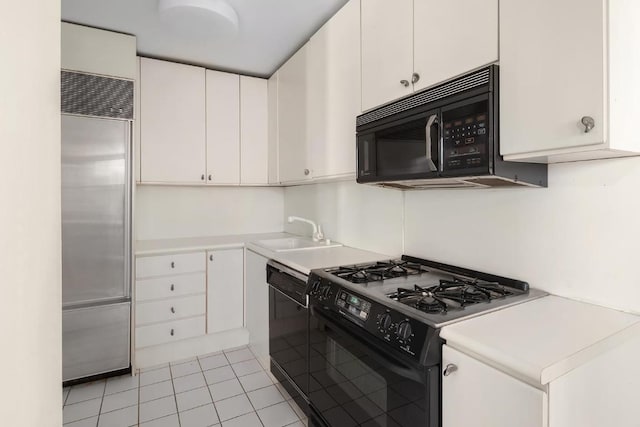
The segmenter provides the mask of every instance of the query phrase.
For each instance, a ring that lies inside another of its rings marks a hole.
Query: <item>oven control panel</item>
[[[346,289],[327,279],[316,276],[312,273],[309,280],[309,296],[311,304],[320,304],[326,309],[330,310],[351,321],[363,329],[362,333],[372,335],[415,359],[419,359],[424,348],[429,327],[425,324],[392,309],[377,301],[373,300],[350,289]]]

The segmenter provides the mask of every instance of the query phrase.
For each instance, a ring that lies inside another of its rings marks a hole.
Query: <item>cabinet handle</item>
[[[455,365],[453,364],[448,364],[445,368],[443,372],[444,377],[445,376],[448,376],[457,371],[458,369],[459,368]]]
[[[171,313],[174,313],[175,315],[175,308],[173,307],[170,308]]]
[[[175,268],[175,262],[172,261],[171,263],[171,267],[172,269]]]
[[[174,329],[171,329],[170,334],[172,336],[174,336]]]
[[[204,181],[205,180],[205,176],[203,173],[201,176],[201,180]]]
[[[212,180],[212,176],[210,173],[208,176],[208,180],[211,181]]]
[[[593,117],[587,116],[585,116],[581,118],[581,122],[582,124],[585,128],[584,133],[589,133],[595,126],[595,121]]]
[[[171,284],[170,289],[172,291],[174,291],[175,287],[174,284]]]
[[[408,87],[410,83],[409,82],[409,81],[404,79],[400,81],[400,85],[401,83],[404,87]]]
[[[304,169],[304,173],[307,177],[310,173],[310,170],[308,169]]]
[[[417,73],[413,73],[411,82],[412,84],[416,84],[420,79],[420,75]]]
[[[210,261],[213,261],[213,255],[210,255],[209,258]]]

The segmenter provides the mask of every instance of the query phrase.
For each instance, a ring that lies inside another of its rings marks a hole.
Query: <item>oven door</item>
[[[439,110],[431,110],[410,117],[392,121],[388,123],[358,132],[357,147],[358,171],[357,182],[370,182],[435,178],[439,176],[441,159],[441,114]]]
[[[383,348],[386,344],[362,338],[365,331],[347,319],[312,304],[310,308],[310,357],[309,396],[315,424],[335,427],[366,426],[394,427],[403,426],[438,427],[440,420],[440,385],[439,366],[424,367],[389,348]]]

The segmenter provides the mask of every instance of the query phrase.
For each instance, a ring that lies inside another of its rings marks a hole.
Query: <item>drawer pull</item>
[[[455,365],[453,364],[448,364],[445,368],[443,372],[444,377],[445,376],[448,376],[457,371],[458,369],[459,368]]]
[[[172,269],[175,268],[175,262],[172,261],[171,263],[171,267]]]
[[[172,291],[174,291],[175,287],[174,284],[171,284],[170,289]]]
[[[170,311],[172,312],[170,313],[175,313],[175,308],[173,307],[171,307]]]
[[[210,255],[209,259],[211,260],[209,261],[213,261],[213,255]]]
[[[174,336],[174,329],[171,329],[170,334],[172,336]]]

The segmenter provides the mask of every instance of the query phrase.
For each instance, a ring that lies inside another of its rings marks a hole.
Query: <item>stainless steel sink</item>
[[[325,241],[315,242],[312,239],[299,237],[291,237],[287,238],[273,239],[256,241],[255,244],[269,250],[276,252],[282,252],[303,250],[307,250],[327,248],[344,246],[342,244],[333,242],[329,243]]]

